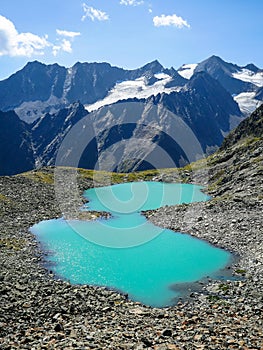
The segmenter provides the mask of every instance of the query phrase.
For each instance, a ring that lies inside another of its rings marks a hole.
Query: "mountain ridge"
[[[106,62],[98,63],[78,62],[68,69],[57,64],[46,65],[37,61],[30,62],[21,70],[0,83],[0,109],[7,110],[12,107],[21,120],[27,122],[27,132],[31,140],[31,145],[25,137],[31,156],[30,162],[37,166],[54,165],[57,153],[66,135],[80,122],[83,129],[79,131],[79,137],[83,139],[88,131],[92,134],[96,130],[94,137],[99,140],[93,142],[91,147],[86,149],[80,161],[82,167],[91,168],[95,166],[97,160],[110,148],[115,156],[116,171],[132,171],[146,169],[149,164],[149,157],[162,167],[167,163],[158,161],[157,147],[162,148],[171,158],[176,166],[182,166],[194,160],[196,156],[202,157],[215,151],[221,144],[225,136],[247,116],[240,109],[240,103],[250,103],[246,112],[260,104],[263,85],[263,72],[252,64],[242,67],[223,61],[219,56],[213,56],[199,64],[190,66],[191,73],[186,78],[180,75],[180,70],[164,68],[157,59],[137,69],[129,70],[113,66]],[[196,139],[195,151],[188,150],[188,156],[183,148],[189,148],[183,137]],[[235,97],[231,86],[233,82],[243,89],[241,94]],[[143,140],[146,144],[138,150],[138,140]],[[184,125],[184,131],[179,135],[181,126]],[[111,163],[104,157],[105,164]],[[167,167],[173,166],[169,160]],[[67,163],[68,155],[63,161]],[[175,144],[171,139],[176,139]],[[68,149],[69,154],[73,149]]]
[[[116,89],[123,82],[131,81],[134,85],[138,79],[144,79],[146,86],[138,86],[138,90],[142,88],[146,91],[161,79],[155,74],[161,73],[170,79],[163,80],[165,85],[162,89],[176,89],[185,86],[188,80],[180,74],[180,69],[164,68],[157,59],[139,68],[130,70],[113,66],[106,62],[97,63],[77,62],[70,68],[66,68],[55,63],[47,65],[38,61],[28,62],[26,66],[6,79],[0,81],[0,110],[4,111],[13,110],[25,121],[29,123],[48,112],[55,112],[78,100],[85,105],[91,105],[106,98],[112,89]],[[243,67],[226,62],[217,56],[212,56],[197,64],[193,71],[193,75],[200,71],[205,71],[218,81],[227,90],[233,95],[244,93],[255,93],[252,97],[247,95],[247,100],[253,98],[263,102],[262,94],[258,90],[263,87],[263,71],[251,63]],[[133,95],[122,99],[138,97],[135,89]],[[130,89],[128,84],[127,89],[122,91],[124,95]],[[237,97],[236,101],[241,104],[243,100]],[[149,93],[155,94],[150,88]],[[249,112],[253,111],[251,106]],[[17,90],[17,86],[22,87]]]

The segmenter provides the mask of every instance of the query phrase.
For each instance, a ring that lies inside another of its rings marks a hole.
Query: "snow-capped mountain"
[[[99,162],[104,169],[122,171],[139,170],[153,167],[150,162],[159,167],[180,166],[212,152],[221,145],[223,138],[263,101],[263,71],[252,64],[242,67],[224,61],[215,55],[202,62],[197,64],[185,64],[177,70],[164,68],[158,61],[151,62],[138,69],[130,70],[114,67],[107,63],[77,63],[71,68],[62,67],[56,64],[46,65],[36,61],[29,63],[20,71],[0,82],[0,108],[3,112],[1,121],[9,127],[8,136],[12,131],[12,124],[6,122],[9,115],[14,122],[14,135],[20,130],[21,137],[15,146],[22,159],[25,155],[25,164],[21,167],[13,166],[10,156],[3,164],[2,174],[24,171],[33,166],[54,165],[59,149],[63,148],[61,164],[71,165],[70,160],[74,147],[81,143],[85,143],[87,135],[94,135],[93,139],[75,166],[93,168]],[[63,141],[79,123],[81,127],[75,135],[74,146],[62,145]]]
[[[250,114],[262,103],[263,99],[261,95],[257,92],[263,87],[263,69],[260,69],[253,64],[249,64],[244,67],[241,67],[235,64],[225,62],[219,56],[213,56],[197,64],[188,64],[184,65],[178,69],[178,73],[188,80],[194,74],[201,71],[205,71],[215,79],[219,81],[222,86],[228,91],[229,91],[235,100],[239,105],[240,109],[245,116]]]
[[[168,74],[164,73],[158,73],[151,76],[154,80],[152,84],[148,84],[147,78],[143,77],[138,78],[134,80],[129,80],[117,83],[112,90],[110,90],[105,98],[94,103],[90,105],[86,105],[86,109],[91,112],[98,109],[103,106],[112,104],[120,101],[134,98],[143,99],[163,93],[169,94],[174,91],[178,91],[182,88],[180,86],[170,87],[166,87],[173,81],[173,77]]]
[[[164,91],[163,84],[165,82],[170,85],[170,88],[185,85],[185,80],[173,69],[166,69],[157,61],[153,61],[138,69],[132,70],[125,70],[121,68],[114,67],[107,63],[77,63],[72,67],[68,68],[62,67],[57,64],[47,65],[35,61],[29,63],[21,70],[11,76],[7,79],[0,81],[0,110],[4,111],[15,110],[21,119],[30,123],[49,112],[54,113],[74,102],[79,101],[83,104],[90,105],[105,98],[113,90],[118,90],[118,86],[120,82],[127,82],[126,87],[127,95],[123,98],[136,97],[129,94],[129,82],[138,86],[138,89],[133,89],[134,93],[147,85],[149,92],[144,88],[145,96],[148,96],[157,89],[160,92]],[[122,91],[125,90],[125,86],[121,86]],[[162,74],[167,76],[165,80]],[[164,82],[158,82],[163,79]]]
[[[196,68],[198,64],[186,64],[182,65],[178,70],[178,73],[183,77],[186,79],[190,79],[194,73],[195,69]]]
[[[18,116],[23,120],[30,123],[49,112],[54,113],[74,102],[79,101],[86,106],[88,111],[93,111],[106,105],[131,98],[146,98],[163,93],[169,93],[180,90],[195,73],[205,71],[220,83],[235,99],[239,105],[242,112],[246,115],[254,110],[263,100],[258,91],[263,85],[263,71],[252,64],[242,67],[224,61],[219,57],[213,56],[197,64],[185,64],[177,70],[173,68],[165,69],[157,60],[149,63],[142,67],[134,70],[127,70],[112,66],[107,63],[76,63],[73,67],[67,68],[55,64],[51,65],[46,65],[36,61],[28,63],[24,68],[6,79],[0,82],[0,111],[15,110]]]
[[[177,91],[164,92],[141,99],[137,98],[119,101],[113,104],[103,106],[89,113],[79,101],[54,113],[48,113],[31,124],[27,124],[19,119],[14,112],[7,112],[3,113],[7,118],[8,113],[12,113],[27,131],[23,138],[30,141],[26,143],[29,149],[31,163],[37,166],[52,165],[56,163],[57,155],[60,154],[59,165],[93,168],[99,163],[99,169],[119,171],[141,170],[153,167],[167,167],[182,166],[215,150],[222,142],[225,135],[243,119],[237,104],[226,90],[214,79],[205,72],[199,72],[192,77],[185,86]],[[157,74],[158,82],[168,79],[163,73]],[[12,163],[12,159],[3,164]],[[83,146],[81,153],[77,151]],[[72,157],[75,153],[81,155]],[[27,170],[26,166],[23,170]]]

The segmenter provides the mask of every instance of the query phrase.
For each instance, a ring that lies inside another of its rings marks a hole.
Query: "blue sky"
[[[263,10],[263,0],[133,0],[1,0],[0,9],[0,80],[5,78],[24,66],[29,61],[38,60],[45,63],[58,63],[67,67],[71,66],[76,62],[99,62],[106,61],[114,65],[126,68],[137,68],[157,58],[165,67],[172,67],[177,68],[185,63],[197,63],[214,54],[218,55],[227,61],[243,65],[252,62],[263,69],[263,52],[262,48],[263,34],[262,16]]]

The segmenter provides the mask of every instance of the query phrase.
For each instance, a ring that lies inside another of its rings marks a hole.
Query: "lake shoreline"
[[[184,303],[179,302],[176,306],[162,309],[151,308],[128,300],[125,295],[99,287],[70,285],[68,282],[57,279],[42,266],[45,258],[34,236],[27,229],[35,223],[48,219],[59,218],[61,214],[56,203],[53,185],[37,181],[20,175],[15,177],[0,177],[0,192],[4,197],[1,214],[1,253],[0,257],[1,269],[0,277],[1,283],[0,347],[4,349],[17,348],[23,349],[54,348],[137,349],[194,349],[209,345],[209,349],[224,349],[233,346],[242,349],[260,349],[262,337],[262,268],[260,262],[260,250],[263,203],[259,201],[243,198],[242,202],[231,200],[226,202],[193,204],[186,208],[172,207],[162,208],[151,214],[150,220],[158,220],[158,224],[170,226],[174,231],[179,229],[198,237],[202,237],[213,244],[218,245],[224,244],[227,249],[239,253],[241,258],[234,267],[237,275],[246,278],[240,281],[211,282],[200,292],[193,293],[191,300]],[[192,217],[188,211],[191,207],[193,212],[199,213],[189,225],[178,221],[179,217]],[[250,233],[250,241],[245,243],[241,234],[246,227]],[[92,182],[84,181],[80,185],[80,189],[92,187]],[[223,219],[226,223],[222,230],[214,218]],[[225,232],[224,241],[219,235]],[[48,175],[53,170],[46,169]],[[258,229],[251,232],[251,227]]]
[[[50,252],[46,256],[48,269],[50,261],[53,268],[53,273],[58,277],[69,281],[73,284],[89,284],[116,289],[127,295],[131,299],[153,307],[164,307],[175,305],[172,301],[178,293],[172,293],[169,287],[170,283],[196,281],[208,275],[212,278],[213,274],[228,264],[231,258],[230,253],[189,235],[172,232],[151,224],[140,212],[151,208],[194,201],[204,201],[209,198],[200,191],[200,186],[189,184],[175,184],[153,181],[133,182],[104,187],[97,187],[84,192],[85,196],[89,201],[89,209],[104,213],[108,210],[111,218],[103,223],[99,220],[94,221],[84,220],[80,221],[60,219],[40,222],[29,229]],[[181,301],[185,301],[186,295],[181,289]],[[151,283],[146,283],[141,278],[142,273]]]

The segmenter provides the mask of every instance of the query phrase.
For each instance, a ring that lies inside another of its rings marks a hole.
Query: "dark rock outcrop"
[[[17,115],[13,111],[7,112],[0,112],[0,175],[11,175],[23,172],[34,168],[35,165],[32,144],[30,129],[28,125],[19,119]]]

